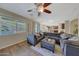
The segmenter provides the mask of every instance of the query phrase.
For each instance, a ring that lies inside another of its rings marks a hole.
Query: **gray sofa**
[[[60,44],[60,40],[61,38],[59,33],[56,33],[44,32],[44,36],[46,36],[51,39],[55,39],[56,43],[59,44]]]
[[[37,44],[44,38],[42,34],[39,38],[36,38],[35,34],[30,34],[29,36],[28,34],[27,41],[28,43],[34,46]]]
[[[79,41],[65,41],[64,50],[64,55],[67,56],[79,56]]]

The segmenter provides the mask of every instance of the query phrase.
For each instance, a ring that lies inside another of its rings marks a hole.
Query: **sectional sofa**
[[[69,40],[65,41],[64,45],[65,43],[64,48],[64,55],[67,56],[79,56],[79,40],[77,41],[76,41]]]
[[[28,34],[27,41],[28,43],[34,46],[40,42],[44,37],[45,36],[41,35],[37,38],[37,37],[34,33],[29,35]]]

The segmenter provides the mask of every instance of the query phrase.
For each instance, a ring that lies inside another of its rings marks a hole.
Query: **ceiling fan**
[[[40,16],[42,12],[49,13],[47,14],[53,13],[49,10],[48,9],[47,7],[52,3],[34,3],[35,7],[36,5],[36,11],[37,9],[38,16]],[[32,12],[34,10],[32,9],[28,10],[26,11],[28,12]]]

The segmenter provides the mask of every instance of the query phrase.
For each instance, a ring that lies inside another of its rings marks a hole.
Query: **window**
[[[37,32],[37,23],[35,23],[35,32]]]
[[[16,32],[22,32],[26,31],[26,24],[22,22],[17,22],[16,25]]]
[[[1,35],[7,35],[13,33],[15,33],[16,27],[16,22],[15,21],[11,21],[7,19],[1,19],[0,22],[1,22],[0,27],[1,31]]]
[[[26,23],[18,21],[14,21],[13,19],[6,17],[0,17],[0,35],[8,35],[13,34],[18,32],[22,32],[26,31]]]
[[[40,24],[39,23],[35,23],[35,32],[40,32]]]

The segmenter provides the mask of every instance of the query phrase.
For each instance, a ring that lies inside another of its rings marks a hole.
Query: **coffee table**
[[[49,50],[53,52],[54,52],[55,46],[55,40],[54,39],[44,38],[41,42],[41,47]]]

